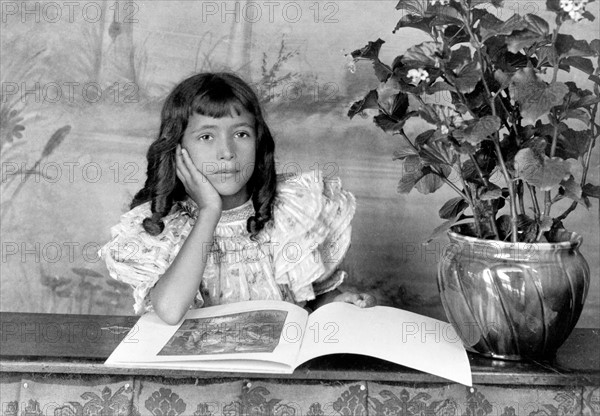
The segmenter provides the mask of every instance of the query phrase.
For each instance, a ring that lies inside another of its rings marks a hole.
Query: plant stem
[[[533,202],[534,215],[537,222],[540,218],[540,209],[537,198],[535,187],[529,184],[527,184],[527,186],[530,192],[531,198]]]
[[[516,182],[516,188],[519,204],[519,209],[520,214],[525,215],[525,211],[523,193],[523,182],[520,180]]]
[[[493,202],[489,202],[489,204],[492,214],[488,219],[491,227],[495,235],[496,239],[500,240],[500,238],[497,227],[495,219],[496,214],[496,210],[494,209]],[[470,159],[474,165],[479,176],[483,182],[487,189],[489,187],[489,182],[487,178],[483,173],[480,167],[472,154],[469,154]],[[462,171],[461,173],[461,181],[462,179]],[[463,187],[465,186],[463,180]]]
[[[489,188],[489,182],[481,170],[480,166],[479,166],[474,157],[472,154],[469,154],[470,159],[474,165],[479,176],[483,182],[485,186]]]
[[[556,113],[553,111],[551,111],[550,118],[554,118],[554,129],[552,142],[551,146],[550,157],[554,157],[556,146],[559,120],[555,117]],[[551,195],[551,191],[545,191],[544,204],[544,216],[549,216],[550,214],[552,203]],[[555,46],[559,30],[562,23],[559,21],[556,27],[553,32],[552,37],[551,46],[555,51]],[[556,82],[559,65],[559,61],[555,60],[553,67],[553,74],[551,82],[552,83]]]
[[[478,209],[476,207],[473,201],[473,195],[470,188],[467,185],[463,177],[462,171],[459,164],[456,169],[459,171],[459,177],[465,193],[469,198],[468,202],[471,208],[473,215],[475,223],[475,227],[476,233],[478,238],[483,238],[481,227],[481,220]]]
[[[515,196],[514,185],[505,164],[500,145],[499,133],[495,131],[493,139],[498,160],[500,163],[509,193],[510,200],[509,202],[511,221],[511,240],[514,244],[518,242],[517,211]],[[478,59],[481,69],[481,80],[486,92],[486,99],[492,111],[492,115],[496,117],[495,98],[491,93],[485,77],[485,66],[482,57],[480,42],[471,29],[470,24],[470,12],[467,17],[467,23],[466,27],[469,33],[469,37],[471,38],[471,43],[475,48]]]
[[[553,122],[554,128],[553,135],[550,152],[550,158],[553,158],[555,155],[557,143],[558,130],[560,121],[556,117],[556,111],[551,111],[550,117]],[[549,216],[550,214],[552,203],[551,191],[545,191],[544,216]]]
[[[559,21],[556,27],[553,32],[551,44],[551,48],[555,48],[556,41],[559,30],[563,22]],[[552,83],[556,81],[559,67],[559,63],[558,61],[554,63],[553,68],[553,72]]]
[[[517,212],[515,196],[512,180],[506,167],[503,156],[502,156],[498,138],[496,132],[496,136],[494,139],[494,143],[497,156],[500,163],[503,174],[506,181],[510,199],[509,203],[511,219],[511,240],[514,244],[518,242]]]
[[[585,184],[590,163],[592,150],[594,146],[596,139],[598,136],[598,127],[594,121],[597,113],[598,108],[598,104],[595,104],[591,113],[592,122],[591,129],[592,137],[589,142],[586,151],[584,165],[580,185],[582,188]],[[575,210],[578,204],[578,201],[573,201],[569,207],[560,215],[554,220],[555,223],[559,222],[565,219],[571,212]]]

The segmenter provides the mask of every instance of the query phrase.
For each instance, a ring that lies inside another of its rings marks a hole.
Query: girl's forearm
[[[177,324],[188,310],[198,290],[206,265],[209,253],[209,248],[212,244],[214,231],[219,220],[221,213],[217,210],[201,210],[194,226],[173,262],[155,285],[151,292],[151,300],[155,311],[162,320],[171,325]]]

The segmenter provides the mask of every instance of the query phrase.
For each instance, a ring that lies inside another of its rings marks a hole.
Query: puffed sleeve
[[[134,303],[134,312],[139,315],[153,309],[148,294],[162,274],[166,271],[179,251],[191,229],[189,217],[184,211],[178,211],[163,218],[165,225],[164,232],[157,236],[152,236],[145,231],[142,225],[143,220],[151,214],[150,203],[144,203],[122,215],[119,223],[111,228],[111,240],[101,248],[99,254],[105,260],[110,276],[115,279],[130,285],[133,289]]]
[[[340,178],[324,178],[320,172],[312,171],[301,175],[285,179],[279,182],[274,206],[271,238],[275,276],[278,284],[288,286],[297,302],[312,300],[318,295],[332,290],[341,284],[347,273],[337,270],[350,245],[351,235],[351,221],[355,213],[356,203],[354,196],[349,192],[342,189]]]

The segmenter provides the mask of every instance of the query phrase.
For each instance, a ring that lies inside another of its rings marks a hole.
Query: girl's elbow
[[[161,320],[162,320],[169,325],[175,325],[180,322],[184,315],[185,315],[185,311],[178,311],[173,308],[164,308],[157,305],[153,307],[155,311]]]
[[[160,318],[169,325],[176,325],[181,319],[183,315],[181,316],[167,316],[169,315]]]
[[[188,308],[182,308],[172,304],[171,302],[166,302],[153,296],[152,301],[153,308],[155,312],[161,320],[170,325],[174,325],[178,323],[182,319],[186,312]]]

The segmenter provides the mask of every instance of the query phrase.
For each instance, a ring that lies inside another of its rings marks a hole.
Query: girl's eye
[[[252,136],[247,132],[245,131],[239,131],[241,132],[236,133],[236,136],[242,138],[248,138]]]
[[[208,135],[202,135],[197,138],[201,141],[210,141],[212,138],[212,136]]]

